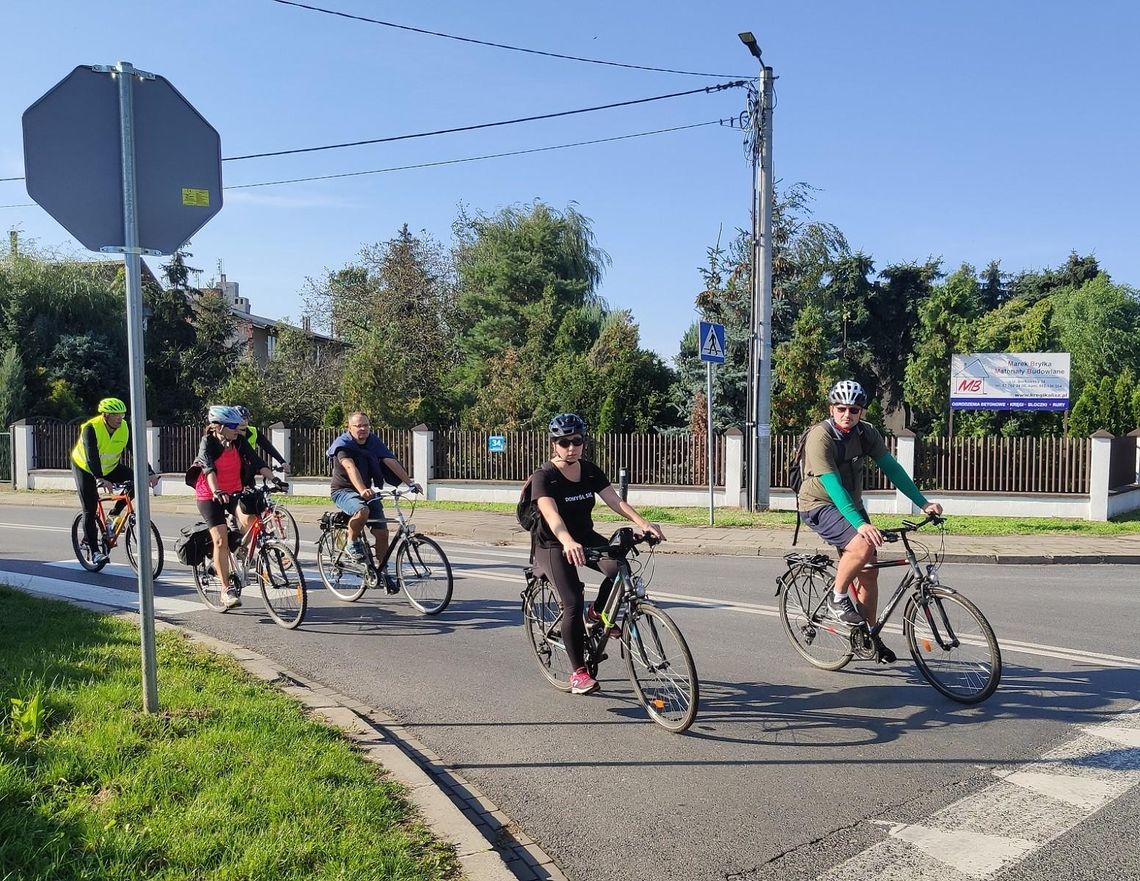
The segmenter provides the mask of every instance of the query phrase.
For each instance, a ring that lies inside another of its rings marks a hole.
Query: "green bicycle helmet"
[[[126,414],[127,410],[127,406],[121,399],[113,397],[103,398],[98,404],[97,412],[101,414]]]

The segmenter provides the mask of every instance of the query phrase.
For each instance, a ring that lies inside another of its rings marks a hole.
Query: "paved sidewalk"
[[[954,562],[1018,564],[1088,563],[1140,564],[1140,534],[1112,536],[1074,535],[945,536],[946,560]],[[663,553],[718,554],[777,557],[794,550],[808,552],[828,549],[805,527],[801,528],[797,547],[792,546],[793,529],[690,526],[668,525],[665,530],[668,540],[658,551]],[[510,514],[474,511],[457,511],[420,507],[415,512],[415,524],[424,533],[485,543],[526,547],[530,540]],[[77,508],[76,498],[69,493],[0,492],[0,505],[26,505]],[[154,511],[186,515],[189,523],[199,516],[192,498],[151,497]],[[324,508],[318,505],[296,504],[291,509],[300,523],[315,524]],[[920,534],[922,542],[935,551],[940,539],[936,531]],[[617,524],[601,522],[598,530],[605,534]]]

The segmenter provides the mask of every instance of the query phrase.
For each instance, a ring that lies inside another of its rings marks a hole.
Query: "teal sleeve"
[[[913,481],[896,459],[888,452],[875,459],[876,463],[893,484],[900,490],[916,505],[921,509],[929,503]]]
[[[855,505],[850,495],[843,486],[838,474],[834,472],[828,472],[818,476],[825,490],[837,507],[840,512],[851,525],[857,529],[865,522]]]

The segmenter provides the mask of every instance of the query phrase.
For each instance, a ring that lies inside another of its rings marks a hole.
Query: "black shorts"
[[[835,505],[823,505],[801,513],[801,520],[826,542],[840,549],[844,549],[857,534],[856,528],[852,526]],[[866,510],[860,509],[859,513],[866,523],[871,522]]]
[[[233,514],[237,508],[238,500],[237,495],[230,495],[227,504],[223,506],[215,500],[196,500],[197,507],[203,520],[211,527],[227,525],[226,513]]]

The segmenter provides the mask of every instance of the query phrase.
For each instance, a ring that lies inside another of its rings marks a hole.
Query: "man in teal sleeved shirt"
[[[870,456],[893,483],[926,513],[942,514],[942,505],[929,502],[889,451],[880,433],[873,426],[861,422],[868,397],[859,382],[842,379],[829,392],[830,418],[812,428],[804,441],[803,480],[797,501],[804,522],[823,539],[841,550],[834,591],[828,602],[829,611],[839,621],[854,627],[876,619],[878,598],[877,569],[862,571],[865,565],[875,559],[876,549],[884,543],[882,533],[872,525],[862,502],[862,481],[864,457]],[[897,658],[876,635],[875,642],[880,662],[893,663]],[[848,592],[849,586],[855,589],[863,614],[859,611]]]

